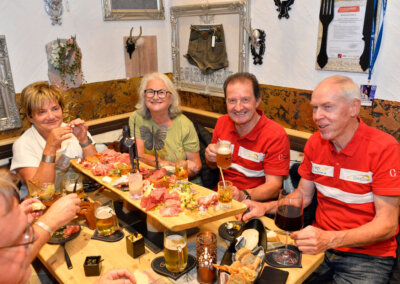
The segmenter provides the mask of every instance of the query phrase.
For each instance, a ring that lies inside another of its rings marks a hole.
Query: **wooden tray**
[[[94,176],[91,171],[87,169],[83,169],[82,165],[78,164],[78,159],[75,159],[70,161],[74,167],[84,174],[88,176],[120,196],[129,203],[155,219],[168,229],[177,231],[192,228],[207,223],[231,216],[233,216],[244,212],[247,208],[243,203],[233,200],[231,209],[217,209],[214,207],[209,207],[206,213],[201,213],[197,210],[191,211],[185,210],[176,217],[163,217],[159,212],[159,210],[154,210],[147,211],[140,206],[140,200],[131,200],[129,192],[123,191],[111,185],[119,178],[113,176],[113,182],[107,183],[102,180],[103,176]],[[196,197],[205,196],[213,192],[213,191],[195,184],[191,184],[197,193]]]

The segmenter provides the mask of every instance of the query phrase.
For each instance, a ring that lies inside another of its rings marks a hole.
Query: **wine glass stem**
[[[288,239],[289,233],[290,232],[286,231],[285,244],[285,248],[286,252],[288,248]]]

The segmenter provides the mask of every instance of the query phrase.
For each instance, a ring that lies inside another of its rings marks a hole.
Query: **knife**
[[[371,33],[372,31],[372,24],[374,16],[374,0],[367,0],[366,7],[366,9],[364,21],[363,33],[364,49],[362,54],[360,57],[359,63],[363,71],[367,70],[368,66],[369,66],[370,52]]]

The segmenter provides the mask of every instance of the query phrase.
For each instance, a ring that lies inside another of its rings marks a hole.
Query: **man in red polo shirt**
[[[399,199],[400,193],[400,146],[393,137],[381,131],[368,126],[359,118],[361,92],[359,88],[350,78],[342,76],[333,76],[323,80],[312,93],[313,119],[320,130],[312,135],[306,145],[304,152],[304,159],[299,169],[299,173],[302,177],[298,189],[303,192],[304,206],[309,204],[316,188],[318,204],[314,224],[291,234],[298,247],[303,253],[314,254],[325,252],[325,260],[307,281],[311,283],[324,283],[329,280],[335,283],[387,283],[394,263],[397,245],[395,236],[398,231]],[[265,204],[246,201],[251,211],[242,217],[246,220],[254,216],[276,212],[276,202]]]
[[[220,140],[230,141],[233,147],[231,166],[223,171],[225,180],[232,181],[234,187],[233,198],[240,201],[247,199],[262,201],[269,200],[277,197],[282,184],[283,177],[289,173],[289,163],[290,147],[288,137],[283,127],[266,117],[262,110],[257,109],[261,101],[258,82],[255,76],[249,73],[237,73],[227,78],[224,84],[224,90],[228,114],[219,118],[216,125],[211,143],[207,148],[205,152],[208,167],[216,168],[216,143]]]

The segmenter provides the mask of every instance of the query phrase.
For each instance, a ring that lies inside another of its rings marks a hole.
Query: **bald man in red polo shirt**
[[[289,173],[289,162],[290,148],[288,136],[282,126],[266,117],[262,110],[258,109],[261,99],[258,82],[255,76],[249,73],[244,72],[234,74],[227,78],[224,84],[224,90],[228,114],[219,118],[215,127],[212,140],[205,152],[207,165],[212,168],[216,168],[216,143],[221,140],[228,141],[232,144],[232,163],[230,167],[223,170],[224,179],[233,182],[233,198],[240,201],[247,199],[262,201],[276,199],[282,184],[283,177]]]
[[[398,231],[400,184],[400,145],[392,136],[368,126],[359,117],[361,92],[359,88],[350,78],[343,76],[333,76],[323,80],[312,93],[313,119],[320,130],[312,135],[306,145],[304,152],[304,159],[299,169],[301,178],[298,189],[303,192],[304,206],[309,204],[316,189],[318,204],[314,224],[291,234],[301,252],[309,254],[325,253],[324,263],[308,278],[308,283],[324,283],[329,280],[335,283],[387,283],[394,263],[397,245],[395,236]],[[276,211],[276,202],[260,203],[245,201],[251,212],[242,216],[244,220]]]

